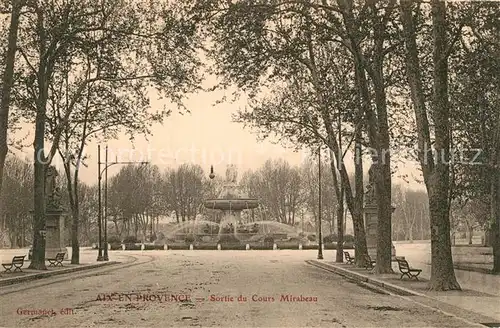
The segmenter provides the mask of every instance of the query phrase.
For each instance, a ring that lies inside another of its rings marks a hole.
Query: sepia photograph
[[[500,1],[472,0],[0,0],[0,286],[0,328],[139,327],[233,327],[424,328],[500,327]]]

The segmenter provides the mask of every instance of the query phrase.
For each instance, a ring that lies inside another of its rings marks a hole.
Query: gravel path
[[[448,327],[466,327],[465,323],[403,299],[373,292],[337,276],[308,265],[303,260],[315,258],[315,251],[284,251],[154,251],[125,253],[137,255],[142,263],[117,270],[109,268],[96,270],[92,273],[74,274],[71,279],[50,278],[0,290],[0,324],[4,327],[217,327]],[[126,252],[111,252],[110,260],[115,256]],[[325,259],[333,255],[325,252]]]

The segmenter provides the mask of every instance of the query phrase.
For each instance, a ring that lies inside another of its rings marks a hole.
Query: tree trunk
[[[384,42],[385,26],[376,20],[374,28],[375,49],[371,77],[374,89],[376,109],[378,121],[378,141],[376,149],[377,151],[377,162],[375,166],[375,192],[377,196],[378,215],[377,230],[377,246],[376,273],[392,273],[392,226],[391,222],[392,216],[392,212],[391,189],[392,185],[390,147],[390,140],[387,109],[387,104],[383,71],[384,51],[383,44]]]
[[[492,233],[493,241],[492,239],[493,255],[493,273],[500,273],[500,113],[497,113],[497,122],[496,126],[497,128],[494,146],[492,171],[491,196],[491,214],[493,222],[492,227]]]
[[[493,273],[500,273],[500,174],[497,174],[496,178],[492,184],[491,188],[491,199],[492,203],[491,207],[493,224],[492,226],[493,234],[493,239],[492,243],[493,251]]]
[[[376,269],[378,273],[392,272],[391,261],[391,216],[392,212],[391,195],[391,178],[389,144],[389,136],[385,90],[383,75],[383,63],[385,52],[383,46],[386,34],[385,30],[388,16],[395,6],[395,1],[390,1],[383,18],[376,14],[375,2],[370,2],[369,6],[373,8],[374,37],[375,43],[374,48],[373,66],[365,59],[360,44],[360,40],[356,37],[359,33],[359,25],[355,18],[352,5],[348,5],[345,1],[337,0],[337,4],[342,11],[343,20],[348,32],[348,41],[351,47],[357,78],[357,88],[362,102],[370,145],[378,154],[378,162],[375,168],[375,176],[378,211],[377,265]],[[376,115],[370,106],[370,96],[365,71],[370,75],[374,86],[376,109]]]
[[[473,238],[474,228],[472,224],[467,223],[468,240],[468,244],[471,245],[472,245],[473,241]]]
[[[72,249],[71,260],[71,264],[79,264],[79,251],[78,230],[79,218],[78,195],[77,191],[78,185],[78,174],[75,170],[74,181],[71,175],[71,165],[70,161],[65,160],[64,166],[66,178],[66,183],[68,191],[69,205],[70,205],[72,222],[71,229],[71,241]],[[68,142],[68,138],[66,138],[66,152],[68,153],[69,146],[67,142]]]
[[[115,232],[117,236],[120,236],[121,235],[120,232],[118,225],[117,219],[115,215],[113,222],[115,227]]]
[[[343,261],[344,254],[343,254],[344,232],[343,216],[344,214],[344,201],[343,203],[344,188],[341,182],[340,191],[340,196],[338,200],[337,221],[337,241],[336,262],[338,263],[342,263]]]
[[[330,159],[330,169],[332,176],[334,189],[337,200],[337,209],[336,213],[337,223],[337,235],[336,258],[336,263],[343,263],[343,242],[344,238],[343,235],[344,233],[342,228],[343,226],[342,222],[344,205],[343,202],[343,191],[341,191],[342,187],[341,183],[339,183],[337,174],[335,158],[337,158],[337,164],[339,163],[338,158],[334,155],[339,152],[333,133],[328,126],[328,121],[325,121],[325,126],[327,126],[328,139],[330,144],[329,147],[330,149],[329,153]]]
[[[428,287],[433,290],[457,290],[461,289],[455,277],[451,249],[449,210],[449,152],[450,140],[449,136],[450,118],[448,104],[446,42],[446,30],[445,3],[438,0],[432,0],[433,42],[433,60],[434,66],[433,77],[434,83],[432,104],[435,124],[435,148],[438,156],[435,162],[429,149],[431,145],[429,123],[425,106],[425,96],[423,92],[420,66],[419,64],[416,37],[412,14],[412,0],[402,0],[400,4],[406,50],[406,68],[416,119],[418,135],[419,157],[429,198],[429,210],[431,230],[431,279]]]
[[[79,244],[78,233],[79,213],[78,206],[76,206],[72,211],[72,220],[71,239],[72,249],[71,264],[79,264]]]
[[[433,57],[434,70],[433,77],[434,81],[432,103],[435,126],[435,147],[437,158],[432,176],[429,182],[430,189],[429,194],[431,229],[432,270],[430,284],[430,290],[460,290],[461,288],[456,279],[454,271],[451,248],[450,233],[449,205],[450,173],[449,161],[450,151],[450,135],[449,131],[450,123],[450,118],[448,98],[448,70],[447,59],[443,54],[447,52],[446,27],[446,4],[440,0],[432,0],[432,7],[433,35],[434,40]]]
[[[354,157],[355,173],[354,177],[355,181],[355,194],[353,208],[351,214],[353,221],[354,235],[355,239],[356,253],[355,259],[357,267],[364,267],[366,263],[364,254],[368,254],[365,229],[364,224],[364,212],[363,208],[364,204],[364,179],[362,151],[362,137],[363,126],[358,124],[355,129],[355,152]],[[367,93],[366,84],[365,73],[359,64],[355,64],[354,67],[357,89],[358,113],[358,118],[361,122],[365,113],[370,113],[370,104]]]
[[[34,172],[34,226],[33,249],[32,260],[29,267],[31,269],[46,270],[45,259],[45,235],[42,235],[41,231],[45,231],[45,179],[46,165],[42,162],[44,158],[38,158],[44,155],[43,149],[44,147],[44,135],[45,115],[38,111],[36,118],[36,127],[34,149],[35,147]]]
[[[22,7],[25,5],[26,0],[20,0],[16,1],[12,1],[13,5],[8,35],[8,42],[5,60],[5,68],[2,80],[2,84],[0,110],[0,213],[2,208],[2,200],[1,195],[3,180],[3,175],[5,162],[8,151],[7,137],[8,133],[8,121],[9,115],[11,90],[14,83],[13,74],[14,76],[15,55],[17,48],[18,31],[19,23],[19,19]]]

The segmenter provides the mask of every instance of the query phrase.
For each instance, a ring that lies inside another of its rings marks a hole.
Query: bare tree
[[[0,196],[2,191],[3,175],[5,162],[8,151],[8,144],[7,139],[9,127],[9,113],[11,102],[11,90],[14,84],[14,69],[17,46],[19,23],[22,8],[26,5],[26,0],[12,1],[11,16],[7,44],[7,50],[5,56],[5,68],[2,77],[2,86],[0,102]],[[0,210],[3,204],[0,199]]]

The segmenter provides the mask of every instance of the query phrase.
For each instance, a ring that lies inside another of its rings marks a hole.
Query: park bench
[[[354,264],[355,260],[355,257],[351,257],[349,253],[350,252],[344,251],[344,255],[346,260],[348,264]]]
[[[414,278],[418,281],[418,275],[423,271],[420,269],[411,268],[408,263],[405,259],[397,259],[399,269],[402,274],[401,275],[400,279],[401,279],[405,276],[406,276],[410,279]]]
[[[365,269],[373,269],[375,265],[376,261],[371,259],[371,258],[367,253],[365,256]]]
[[[22,272],[22,269],[21,269],[24,264],[24,258],[27,256],[25,255],[23,256],[14,256],[11,262],[9,263],[2,263],[3,268],[4,266],[5,272],[11,272],[11,270],[14,266],[14,272],[18,271]]]
[[[49,267],[53,266],[56,267],[59,265],[62,267],[63,267],[62,261],[63,261],[65,256],[65,252],[58,252],[54,258],[50,258],[46,259],[50,262]]]

